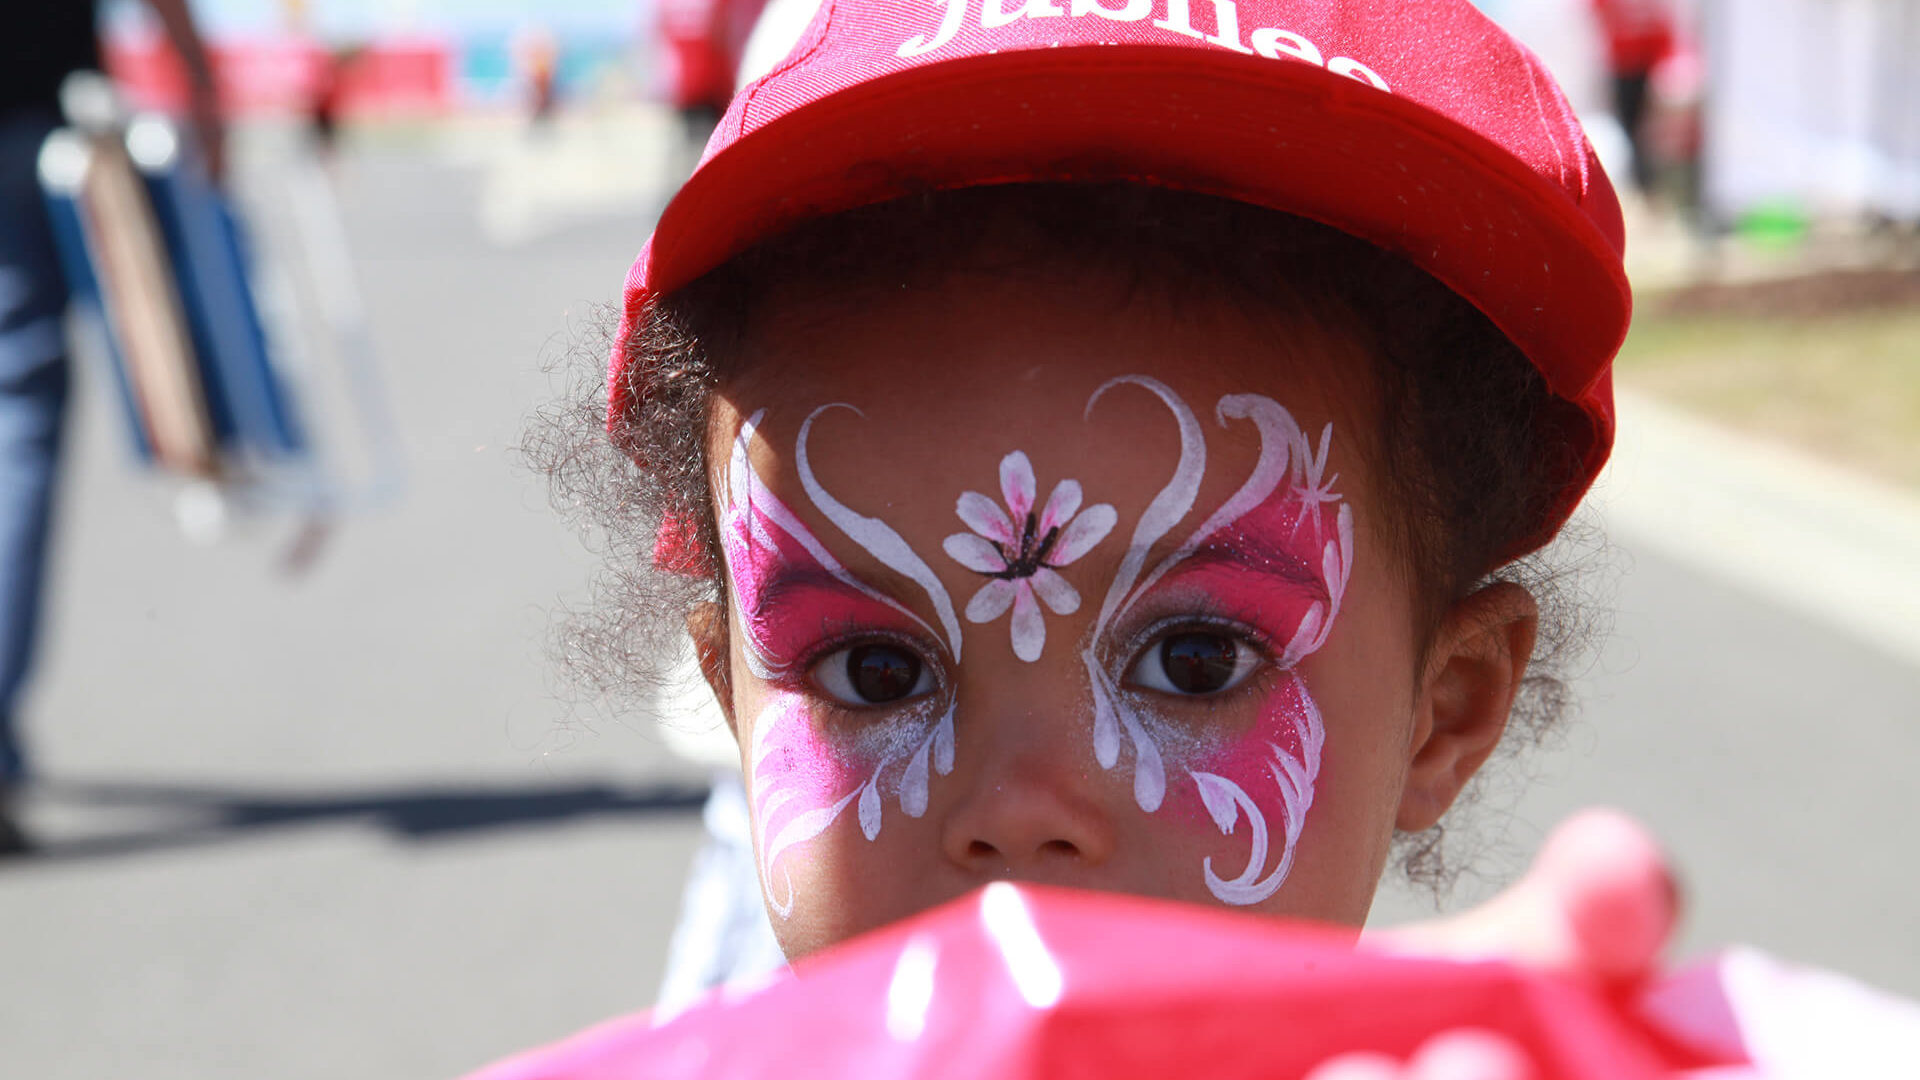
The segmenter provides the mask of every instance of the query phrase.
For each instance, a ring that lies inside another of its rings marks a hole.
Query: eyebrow
[[[1173,572],[1217,567],[1240,570],[1274,578],[1284,583],[1308,588],[1325,598],[1326,586],[1320,575],[1297,554],[1265,534],[1241,532],[1229,538],[1210,540],[1187,557]]]
[[[795,595],[812,591],[827,591],[858,596],[859,592],[823,569],[812,567],[782,567],[767,575],[759,592],[752,599],[752,610],[759,615],[778,608]]]

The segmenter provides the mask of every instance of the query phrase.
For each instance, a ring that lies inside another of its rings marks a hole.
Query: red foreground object
[[[469,1080],[676,1080],[695,1077],[1084,1078],[1118,1080],[1298,1078],[1340,1053],[1373,1050],[1403,1061],[1435,1034],[1465,1027],[1500,1033],[1528,1054],[1540,1080],[1654,1080],[1703,1061],[1675,1061],[1645,1028],[1601,994],[1579,984],[1495,962],[1464,963],[1369,954],[1322,928],[1119,896],[996,884],[936,910],[801,962],[795,974],[750,995],[712,1000],[658,1027],[645,1015],[618,1020],[485,1070]]]

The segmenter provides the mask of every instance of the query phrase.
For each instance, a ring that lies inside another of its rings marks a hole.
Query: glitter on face
[[[906,636],[929,629],[912,611],[850,574],[753,471],[748,450],[764,411],[744,424],[729,461],[728,494],[719,525],[748,669],[768,684],[770,697],[755,719],[747,771],[763,891],[771,908],[784,919],[792,914],[795,900],[792,878],[777,865],[784,854],[820,835],[853,805],[864,836],[876,839],[883,822],[883,793],[893,795],[910,818],[923,815],[928,805],[931,773],[950,774],[954,765],[953,705],[926,694],[897,709],[875,710],[876,716],[852,730],[839,730],[821,718],[827,706],[804,685],[808,672],[797,669],[806,650],[815,646],[823,626],[854,626]]]
[[[1224,867],[1208,856],[1199,867],[1208,890],[1223,903],[1250,906],[1273,896],[1289,873],[1313,798],[1325,735],[1322,717],[1297,668],[1332,632],[1352,569],[1353,515],[1327,474],[1332,425],[1311,441],[1283,406],[1258,394],[1227,395],[1214,408],[1218,425],[1252,424],[1262,443],[1257,463],[1236,492],[1169,550],[1167,539],[1192,512],[1209,465],[1204,426],[1177,393],[1156,379],[1127,375],[1100,386],[1087,403],[1088,418],[1105,395],[1129,387],[1153,393],[1174,417],[1182,445],[1173,475],[1138,518],[1079,655],[1092,692],[1087,713],[1094,759],[1104,771],[1129,770],[1137,808],[1152,815],[1174,798],[1227,836],[1246,839],[1246,862]],[[748,771],[763,888],[774,911],[787,918],[795,905],[793,884],[779,860],[822,833],[852,806],[867,840],[879,836],[888,798],[914,819],[928,811],[932,778],[954,770],[956,720],[950,686],[863,710],[859,724],[838,724],[800,664],[815,663],[823,626],[857,628],[863,636],[932,641],[944,650],[949,679],[959,678],[960,625],[939,579],[890,524],[847,508],[819,482],[806,455],[809,432],[828,405],[809,414],[794,449],[798,473],[814,507],[874,560],[920,587],[936,616],[933,623],[849,572],[756,474],[746,452],[765,411],[747,421],[735,443],[720,524],[745,659],[770,694],[753,726]],[[1022,621],[1018,595],[1023,585],[1060,616],[1079,609],[1080,594],[1056,572],[1103,540],[1119,522],[1108,503],[1085,507],[1079,483],[1063,479],[1040,506],[1031,461],[1016,450],[1001,460],[1002,506],[978,492],[964,492],[956,509],[970,531],[947,537],[946,554],[988,579],[966,608],[969,623],[985,625],[1012,608],[1014,653],[1022,662],[1039,662],[1045,634],[1035,603]],[[1231,738],[1197,731],[1186,721],[1192,703],[1128,683],[1126,651],[1113,639],[1140,611],[1218,612],[1270,644],[1270,673],[1248,693],[1260,694],[1251,725]]]
[[[1235,906],[1259,903],[1277,891],[1289,871],[1312,799],[1324,740],[1323,718],[1294,667],[1324,644],[1333,627],[1350,574],[1353,554],[1353,516],[1326,474],[1332,425],[1327,425],[1316,448],[1285,408],[1265,396],[1228,395],[1215,408],[1218,423],[1251,422],[1261,435],[1260,458],[1244,484],[1196,530],[1141,578],[1148,556],[1192,507],[1207,464],[1201,424],[1179,396],[1157,380],[1128,376],[1103,385],[1088,404],[1089,414],[1105,393],[1127,383],[1153,392],[1172,413],[1181,435],[1181,454],[1174,476],[1143,514],[1082,658],[1094,691],[1093,746],[1098,764],[1111,771],[1120,765],[1124,737],[1131,747],[1135,802],[1146,813],[1158,812],[1168,797],[1168,777],[1184,775],[1209,818],[1223,835],[1234,835],[1241,819],[1248,823],[1249,856],[1245,869],[1229,880],[1215,871],[1211,857],[1203,862],[1204,881],[1215,898]],[[1228,606],[1267,637],[1284,643],[1256,728],[1227,747],[1206,749],[1204,741],[1185,738],[1164,697],[1127,688],[1106,630],[1130,611],[1171,593],[1189,593]],[[1281,821],[1281,851],[1271,872],[1272,819]]]

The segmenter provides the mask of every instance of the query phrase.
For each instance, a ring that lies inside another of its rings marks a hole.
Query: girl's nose
[[[1076,754],[1050,740],[1043,745],[1030,740],[991,739],[988,746],[975,745],[975,767],[959,769],[953,778],[964,786],[943,824],[942,846],[947,858],[969,872],[985,876],[1067,874],[1104,865],[1114,852],[1115,834],[1110,814],[1100,801],[1100,778],[1089,748]]]

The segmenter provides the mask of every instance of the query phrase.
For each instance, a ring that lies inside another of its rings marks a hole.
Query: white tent
[[[1706,126],[1706,203],[1712,212],[1726,221],[1767,203],[1789,202],[1816,216],[1876,214],[1904,221],[1920,221],[1920,0],[1712,0],[1701,6],[1701,33],[1709,74]]]

